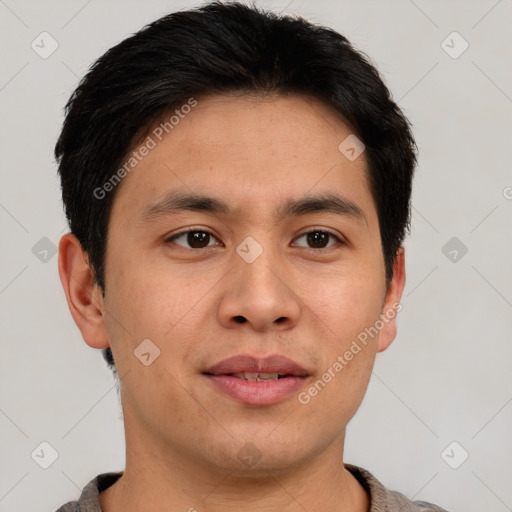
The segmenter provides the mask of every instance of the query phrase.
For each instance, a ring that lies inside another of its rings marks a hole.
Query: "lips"
[[[241,355],[232,357],[224,360],[207,369],[204,373],[217,376],[220,375],[229,375],[246,373],[267,374],[277,373],[280,376],[285,376],[306,377],[308,374],[306,370],[290,359],[284,356],[278,355],[267,356],[266,358],[256,358],[252,356]]]
[[[287,357],[279,355],[274,355],[263,358],[257,358],[252,356],[242,355],[226,359],[209,368],[203,373],[218,391],[246,405],[257,406],[266,406],[278,403],[300,389],[309,375],[305,369]]]

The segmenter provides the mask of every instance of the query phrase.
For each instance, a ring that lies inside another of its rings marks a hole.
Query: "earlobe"
[[[400,302],[405,284],[405,251],[403,247],[400,247],[396,254],[393,269],[393,275],[387,290],[385,299],[381,314],[381,319],[383,326],[380,331],[377,351],[380,352],[386,350],[395,338],[397,333],[396,322],[396,317],[401,309]]]
[[[83,338],[89,346],[100,349],[107,348],[109,344],[104,319],[104,306],[100,288],[94,281],[92,273],[87,260],[87,255],[83,250],[79,241],[73,234],[68,233],[61,238],[59,245],[59,274],[69,308],[74,320],[81,332]]]

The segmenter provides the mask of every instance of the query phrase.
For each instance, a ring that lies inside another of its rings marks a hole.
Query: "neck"
[[[171,457],[172,464],[163,464],[159,461],[146,462],[131,466],[127,463],[123,476],[112,486],[99,495],[102,512],[134,512],[143,510],[147,512],[167,510],[172,503],[172,509],[193,512],[227,512],[243,510],[248,512],[264,510],[286,512],[302,512],[306,510],[318,510],[342,512],[368,512],[370,508],[369,496],[352,474],[344,468],[340,457],[327,467],[323,461],[313,461],[306,467],[300,467],[286,473],[274,474],[268,472],[266,476],[246,477],[218,473],[207,476],[203,470],[200,477],[179,471],[184,466]],[[168,471],[170,465],[174,466],[174,470]]]
[[[318,510],[337,512],[368,512],[370,508],[369,497],[359,482],[343,465],[344,433],[329,446],[315,456],[286,467],[266,466],[259,464],[251,469],[231,471],[209,465],[207,461],[193,458],[178,447],[172,447],[162,442],[153,442],[149,433],[126,425],[126,468],[123,475],[116,483],[100,494],[100,504],[102,512],[153,512],[172,509],[193,512],[234,512],[242,509],[248,512],[264,510],[286,512],[302,512],[306,510]]]

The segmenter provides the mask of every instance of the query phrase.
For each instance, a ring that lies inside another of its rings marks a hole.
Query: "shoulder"
[[[99,494],[112,485],[119,479],[123,472],[119,472],[117,473],[107,473],[101,474],[92,480],[84,487],[78,501],[71,501],[61,506],[56,512],[101,512],[99,501]]]
[[[411,501],[406,496],[399,492],[386,489],[369,471],[354,465],[345,464],[345,468],[354,475],[369,495],[371,504],[369,512],[447,512],[446,510],[436,505],[422,501]]]

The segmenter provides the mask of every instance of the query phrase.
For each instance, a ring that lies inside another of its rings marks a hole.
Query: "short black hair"
[[[410,226],[410,200],[413,174],[416,161],[416,146],[407,119],[393,100],[378,72],[365,55],[355,49],[347,39],[332,29],[314,24],[298,16],[281,15],[237,2],[223,3],[215,1],[198,8],[171,13],[155,21],[110,49],[93,64],[67,103],[63,128],[55,148],[65,210],[71,232],[76,236],[87,255],[95,281],[105,295],[104,269],[108,224],[116,187],[105,187],[119,171],[132,148],[159,118],[193,99],[212,94],[241,93],[271,95],[297,93],[321,100],[342,117],[364,144],[370,188],[378,215],[387,282],[392,278],[394,259]],[[111,350],[106,348],[104,355],[108,363],[113,366]]]

